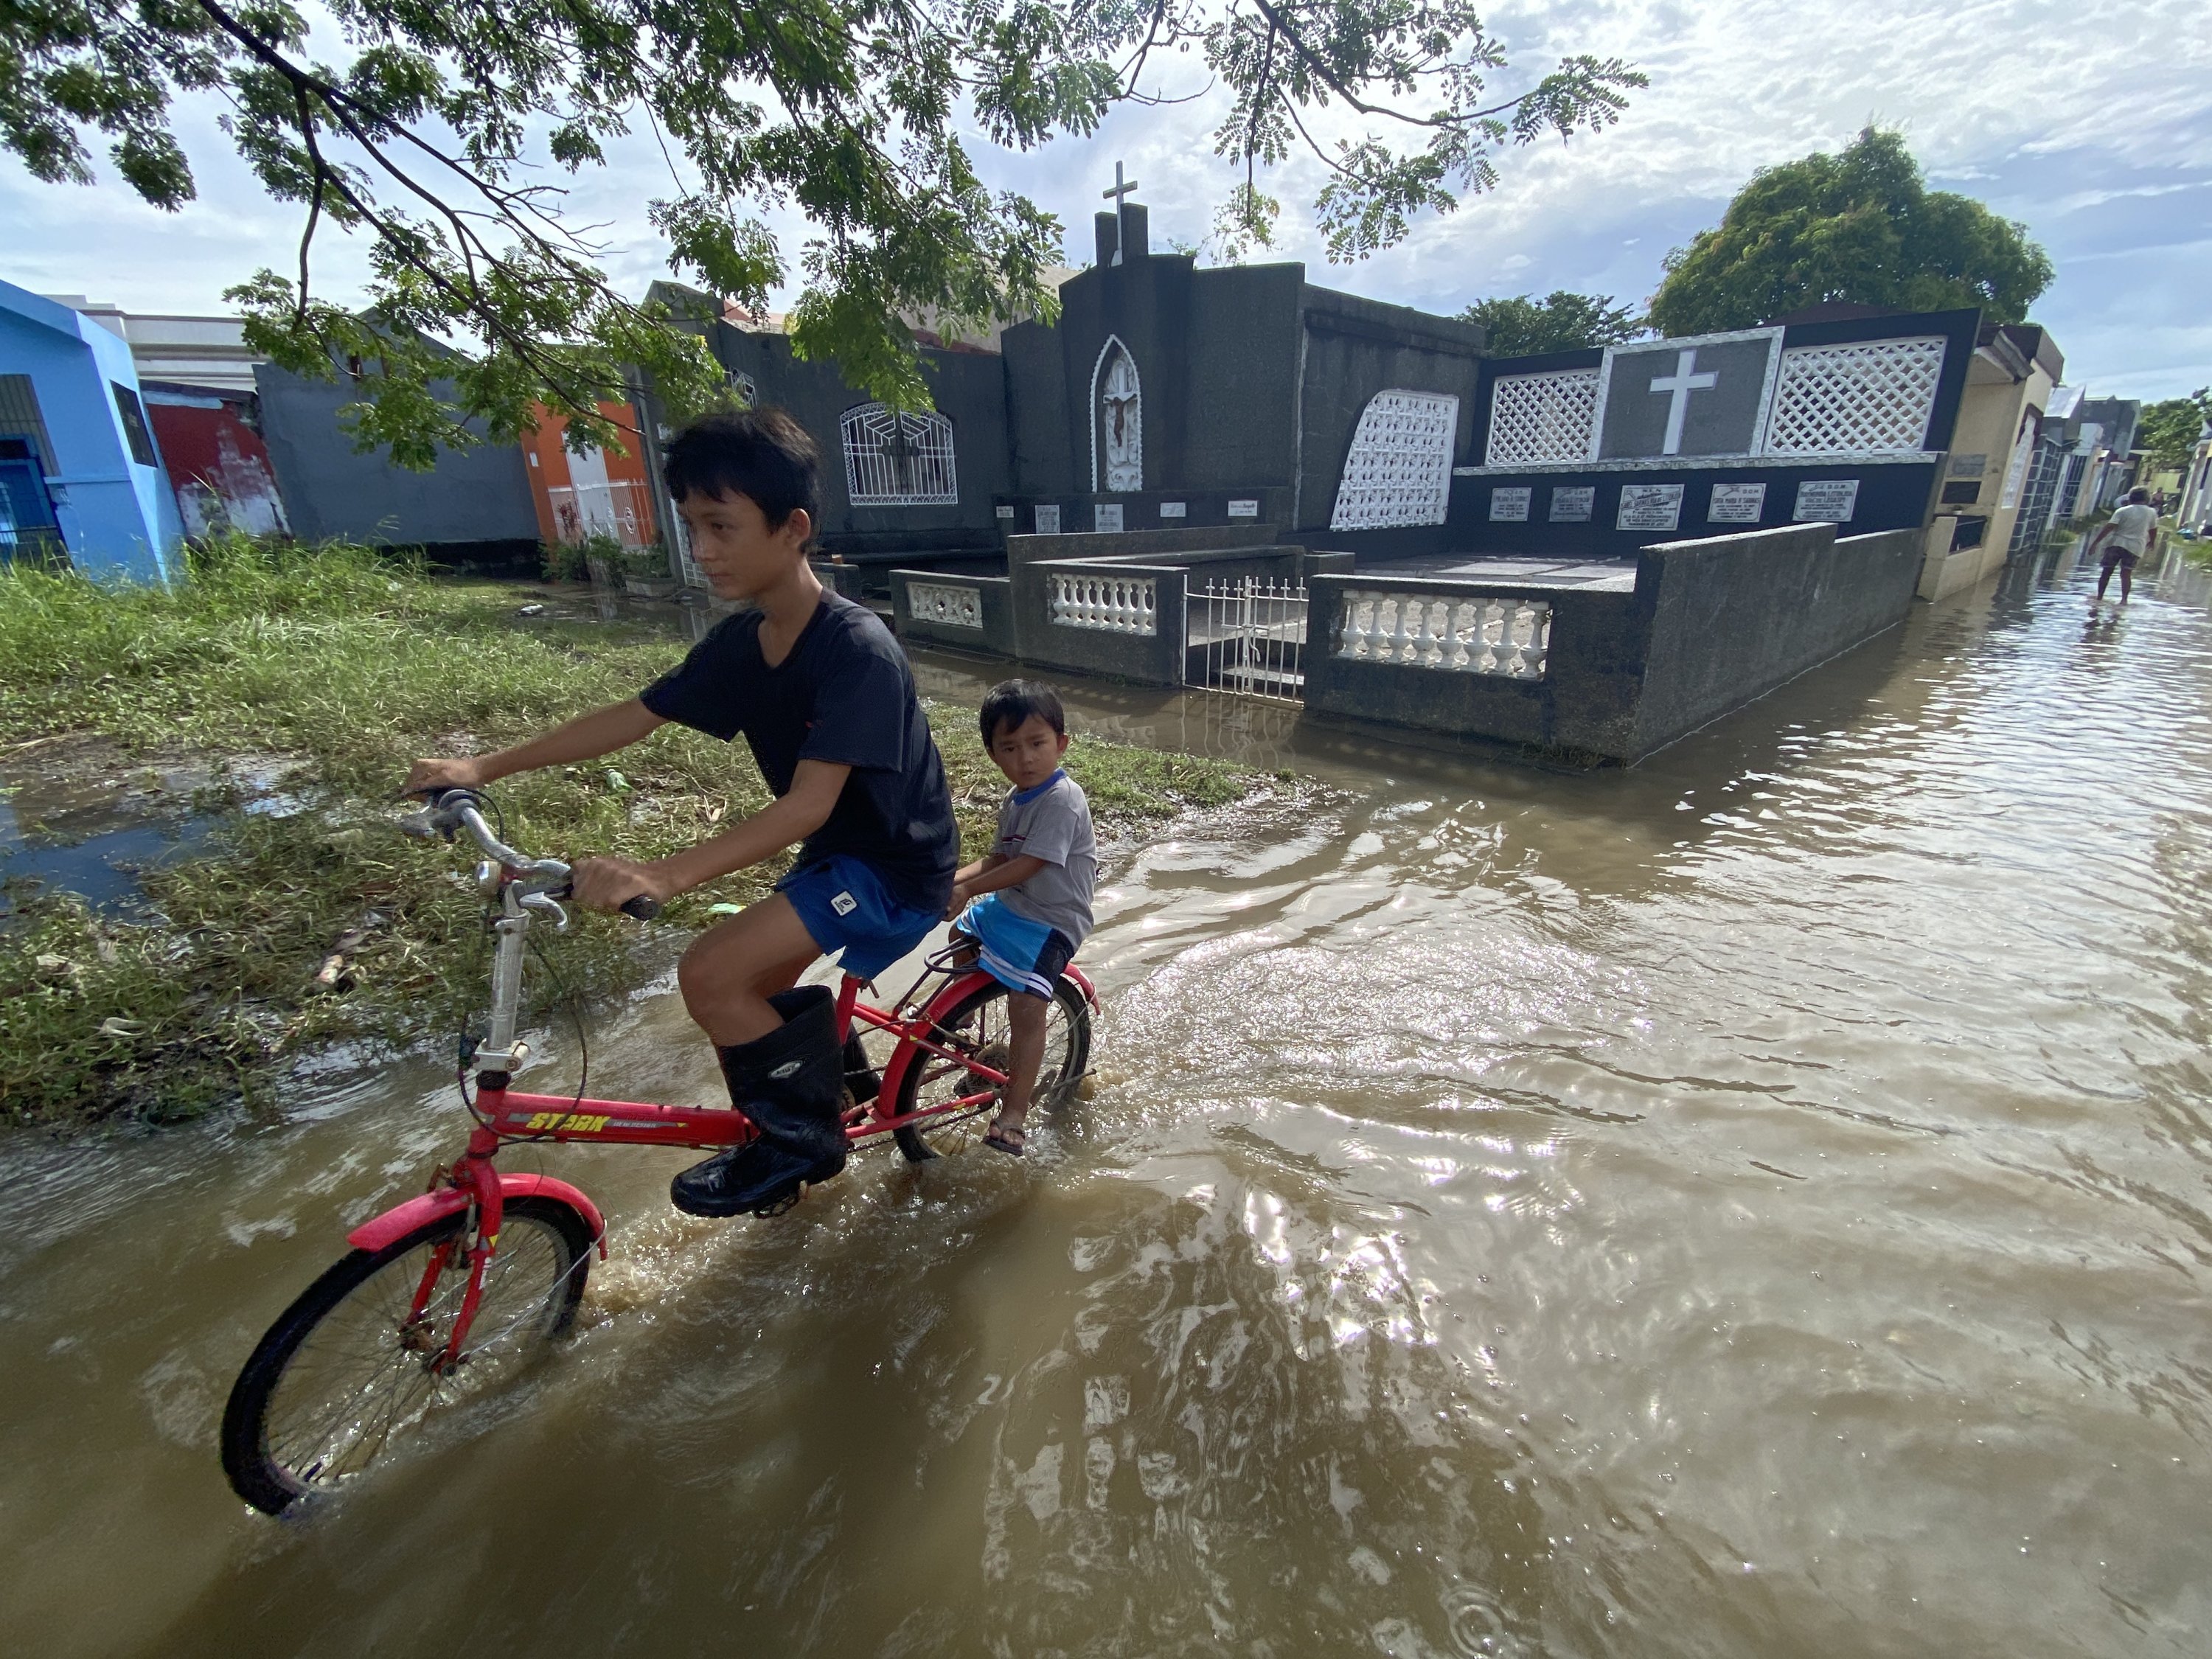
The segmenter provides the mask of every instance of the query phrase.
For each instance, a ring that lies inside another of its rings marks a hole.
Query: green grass
[[[451,879],[469,861],[448,847],[408,842],[395,833],[392,792],[415,756],[493,749],[635,690],[682,655],[682,642],[635,625],[520,616],[514,586],[434,579],[404,562],[344,544],[308,549],[234,540],[198,556],[191,580],[172,590],[98,588],[72,575],[0,569],[0,730],[12,744],[68,732],[131,758],[280,757],[310,809],[288,818],[247,815],[235,793],[212,804],[221,821],[199,855],[143,876],[161,921],[125,926],[64,896],[17,895],[18,915],[0,928],[0,1109],[17,1122],[190,1115],[240,1093],[253,1099],[301,1051],[338,1040],[395,1044],[449,1030],[481,994],[481,902]],[[602,764],[508,779],[494,792],[516,845],[562,857],[603,851],[648,859],[691,843],[763,805],[768,796],[745,750],[672,727]],[[1085,740],[1068,757],[1103,825],[1128,827],[1245,797],[1266,780],[1224,763]],[[741,873],[676,902],[660,928],[586,917],[558,948],[562,975],[588,995],[619,994],[666,963],[671,944],[719,902],[745,902],[768,889],[773,868]],[[969,857],[984,850],[1005,782],[981,750],[968,708],[931,707]],[[315,969],[348,929],[364,933],[339,988],[314,987]]]

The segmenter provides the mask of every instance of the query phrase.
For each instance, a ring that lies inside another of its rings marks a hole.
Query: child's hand
[[[970,897],[963,884],[956,884],[945,914],[945,919],[948,921],[956,920],[970,902]]]
[[[480,761],[471,757],[416,759],[400,793],[404,796],[428,794],[448,789],[478,789],[486,782]]]
[[[570,889],[576,902],[586,908],[609,913],[617,912],[627,901],[643,895],[664,904],[679,890],[659,865],[604,855],[581,860],[572,867]]]

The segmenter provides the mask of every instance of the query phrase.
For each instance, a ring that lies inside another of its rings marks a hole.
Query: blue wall
[[[72,566],[89,576],[161,582],[177,573],[184,532],[172,489],[143,412],[137,374],[127,342],[77,312],[0,281],[0,374],[26,374],[31,381],[45,429],[41,462]],[[113,391],[119,386],[139,401],[146,460],[136,459]]]

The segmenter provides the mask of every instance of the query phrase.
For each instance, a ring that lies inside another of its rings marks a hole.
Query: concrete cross
[[[1662,449],[1662,455],[1679,454],[1690,393],[1697,390],[1710,389],[1717,385],[1717,376],[1715,372],[1694,373],[1696,349],[1680,349],[1674,375],[1656,377],[1650,381],[1650,389],[1653,393],[1670,393],[1670,405]]]
[[[1111,264],[1117,265],[1122,264],[1127,241],[1125,206],[1127,195],[1139,187],[1137,181],[1123,181],[1123,163],[1117,161],[1115,171],[1116,183],[1115,186],[1102,192],[1103,198],[1115,201],[1116,235],[1115,251]]]

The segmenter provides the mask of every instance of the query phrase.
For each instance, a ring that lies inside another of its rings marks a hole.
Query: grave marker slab
[[[1758,523],[1762,516],[1766,486],[1764,483],[1715,483],[1711,489],[1707,518],[1711,523]]]
[[[1595,489],[1594,486],[1557,486],[1550,491],[1549,520],[1553,523],[1588,523],[1593,519]]]
[[[1615,527],[1625,530],[1673,532],[1678,528],[1685,486],[1680,483],[1623,483]]]
[[[1841,524],[1849,522],[1853,515],[1860,483],[1858,479],[1824,481],[1806,481],[1799,484],[1792,518],[1798,522],[1824,521]]]
[[[1527,486],[1494,488],[1490,493],[1489,518],[1491,522],[1525,522],[1529,519],[1533,489]]]

